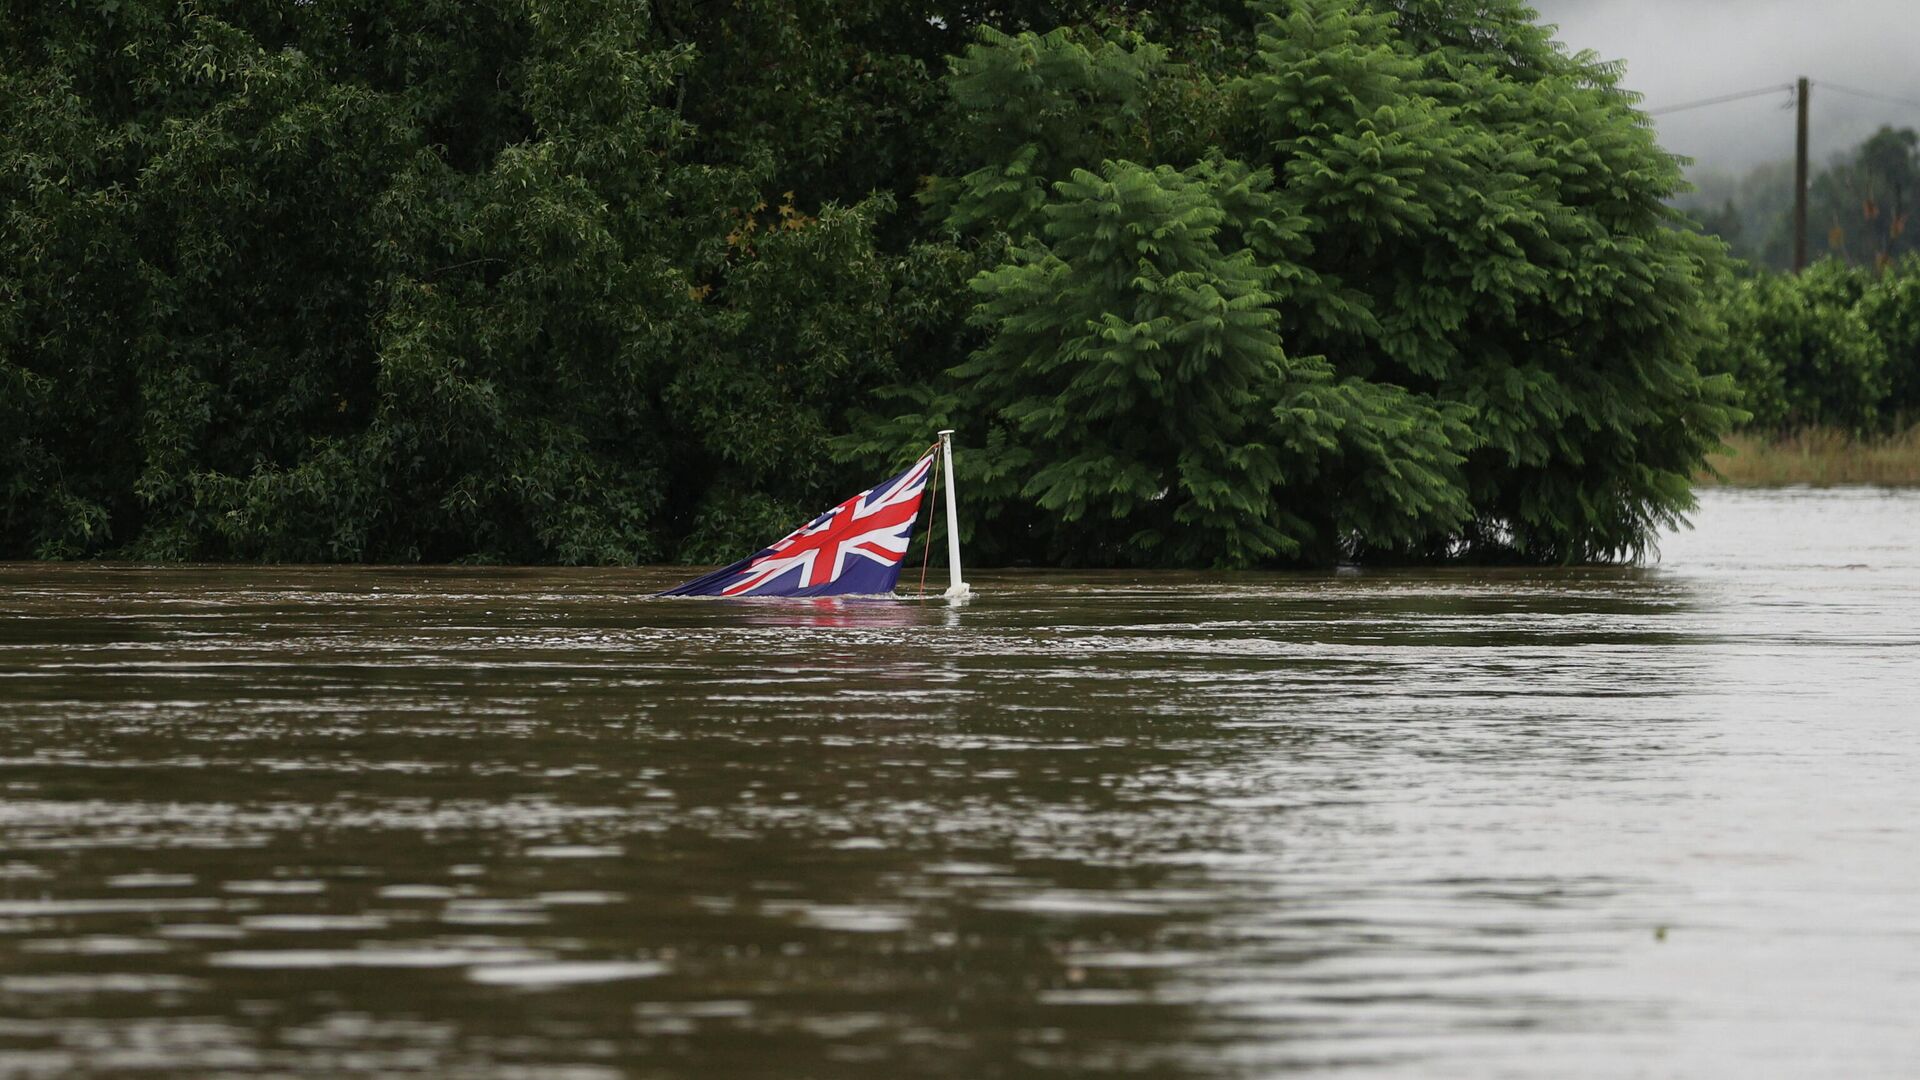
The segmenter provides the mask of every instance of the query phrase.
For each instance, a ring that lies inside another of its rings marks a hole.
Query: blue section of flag
[[[662,592],[660,596],[801,597],[844,595],[884,595],[894,590],[935,458],[931,449],[906,471],[837,505],[774,544],[732,564]]]

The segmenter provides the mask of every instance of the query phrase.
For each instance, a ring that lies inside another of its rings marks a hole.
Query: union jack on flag
[[[937,451],[931,449],[906,471],[837,505],[769,547],[724,568],[664,591],[660,596],[791,597],[888,594],[895,587]]]

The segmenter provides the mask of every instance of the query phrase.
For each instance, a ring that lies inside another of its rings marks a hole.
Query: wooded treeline
[[[1739,414],[1720,344],[1724,251],[1668,209],[1682,177],[1606,64],[1558,50],[1519,0],[1318,0],[1006,3],[963,0],[425,0],[415,1],[73,0],[6,8],[0,34],[0,557],[611,562],[734,558],[913,456],[940,426],[959,427],[970,546],[985,562],[1226,566],[1462,556],[1563,561],[1629,555],[1690,505],[1690,476]]]
[[[1885,127],[1865,142],[1813,171],[1808,190],[1809,257],[1838,259],[1853,266],[1883,269],[1907,255],[1920,253],[1920,223],[1913,218],[1920,205],[1920,134],[1909,128]],[[1696,177],[1697,189],[1682,196],[1676,204],[1697,219],[1703,231],[1726,242],[1735,256],[1751,264],[1751,269],[1783,272],[1793,269],[1794,164],[1785,161],[1762,165],[1737,178],[1722,173]]]

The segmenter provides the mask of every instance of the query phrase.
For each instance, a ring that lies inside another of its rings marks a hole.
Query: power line
[[[1807,265],[1809,170],[1809,102],[1813,86],[1864,99],[1897,104],[1920,109],[1920,101],[1800,77],[1795,83],[1736,93],[1647,111],[1644,115],[1653,117],[1786,92],[1793,94],[1791,103],[1797,107],[1795,177],[1795,199],[1793,219],[1794,249],[1794,271],[1799,274]]]
[[[1794,85],[1789,83],[1736,93],[1703,100],[1685,103],[1646,111],[1646,116],[1658,116],[1780,93],[1792,93],[1795,89]]]
[[[1795,86],[1789,83],[1699,100],[1645,111],[1645,115],[1652,117],[1665,115],[1780,93],[1795,93]],[[1811,85],[1859,98],[1920,108],[1920,99],[1913,99],[1861,90],[1826,81],[1813,81]]]
[[[1920,109],[1920,100],[1911,99],[1859,90],[1826,81],[1819,81],[1814,84],[1822,88],[1866,99],[1905,105]]]

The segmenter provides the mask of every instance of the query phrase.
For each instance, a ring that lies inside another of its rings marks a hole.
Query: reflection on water
[[[1697,532],[1674,536],[1654,569],[1279,575],[980,574],[972,605],[645,600],[678,572],[0,567],[0,1075],[117,1072],[731,1077],[1260,1076],[1288,1070],[1383,1075],[1906,1075],[1920,1048],[1911,1018],[1920,1007],[1920,758],[1910,694],[1920,683],[1920,498],[1844,493],[1710,496]]]

